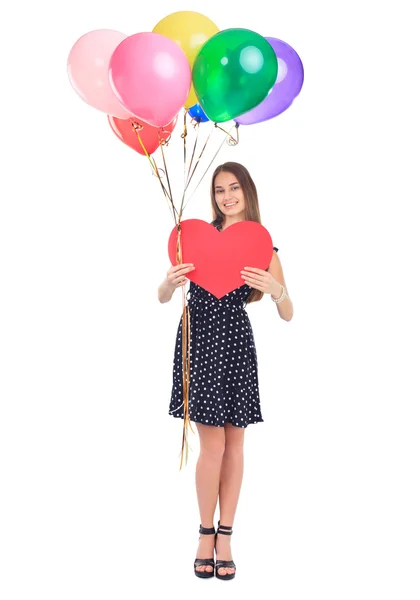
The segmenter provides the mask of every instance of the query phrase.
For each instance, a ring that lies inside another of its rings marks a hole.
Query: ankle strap
[[[200,523],[199,533],[202,534],[216,534],[214,526],[210,528],[204,528]]]
[[[218,528],[217,533],[223,534],[226,535],[232,535],[233,532],[232,527],[233,526],[226,526],[220,525],[220,520],[218,523]],[[223,529],[226,530],[228,531],[223,531]]]

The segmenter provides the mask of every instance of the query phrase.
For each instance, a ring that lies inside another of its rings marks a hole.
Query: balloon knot
[[[141,130],[143,129],[143,125],[135,121],[132,121],[132,127],[134,131]]]

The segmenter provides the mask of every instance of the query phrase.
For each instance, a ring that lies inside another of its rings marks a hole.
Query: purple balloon
[[[267,96],[258,106],[234,119],[235,122],[242,125],[248,125],[257,123],[268,120],[282,113],[288,108],[299,93],[302,87],[304,78],[304,72],[302,63],[300,58],[294,49],[286,43],[278,39],[268,37],[264,38],[269,42],[276,54],[278,61],[278,74],[276,82]]]

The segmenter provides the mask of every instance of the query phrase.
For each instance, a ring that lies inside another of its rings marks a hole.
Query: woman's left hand
[[[246,267],[241,271],[241,275],[247,285],[253,288],[274,296],[275,297],[281,295],[282,289],[281,284],[275,280],[273,276],[267,271],[258,268]]]

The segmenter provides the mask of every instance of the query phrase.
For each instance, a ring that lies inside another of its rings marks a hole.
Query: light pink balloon
[[[140,119],[156,127],[165,126],[169,124],[184,105],[188,96],[191,85],[191,69],[187,57],[182,49],[171,39],[158,33],[146,32],[131,35],[119,44],[110,60],[109,78],[113,90],[121,103],[127,110]]]
[[[116,48],[127,36],[121,32],[105,29],[90,31],[79,38],[73,46],[69,54],[67,64],[69,78],[73,87],[80,97],[89,105],[112,116],[123,119],[133,116],[121,106],[112,89],[109,80],[109,64],[111,56]]]

